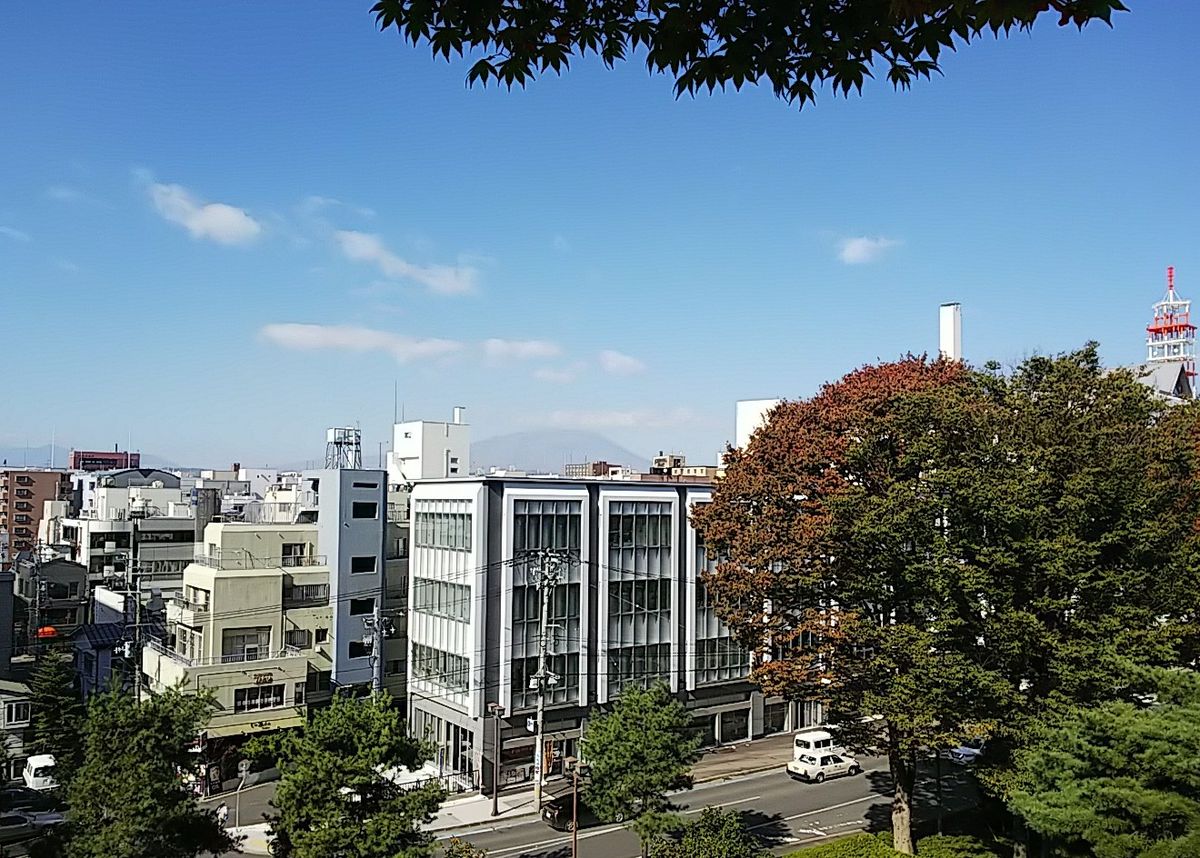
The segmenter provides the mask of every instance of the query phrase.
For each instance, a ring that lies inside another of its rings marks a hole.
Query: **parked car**
[[[52,790],[58,786],[55,776],[55,760],[52,754],[38,754],[28,757],[22,774],[22,778],[25,786],[30,789],[40,791]]]
[[[19,811],[47,812],[61,809],[62,803],[59,798],[48,792],[35,790],[19,785],[0,787],[0,812]]]
[[[19,812],[7,812],[0,815],[0,843],[12,843],[30,839],[41,833],[43,829],[62,823],[65,818],[62,813],[54,812],[37,813]]]
[[[846,755],[829,753],[820,755],[798,754],[796,758],[787,764],[787,773],[794,779],[812,783],[820,783],[831,777],[857,775],[863,770],[856,760]]]
[[[969,765],[974,763],[985,754],[987,745],[984,739],[973,739],[956,748],[950,750],[947,754],[948,759],[960,765]]]
[[[605,823],[592,811],[587,806],[582,797],[578,800],[578,814],[573,816],[572,797],[571,793],[552,799],[545,804],[542,811],[542,819],[554,829],[562,831],[572,831],[576,826],[576,817],[580,828],[603,824]],[[613,822],[624,822],[624,814],[619,814]]]

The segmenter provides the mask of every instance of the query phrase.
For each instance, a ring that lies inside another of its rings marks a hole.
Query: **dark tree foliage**
[[[1159,671],[1155,705],[1148,706],[1114,701],[1095,708],[1072,706],[1046,720],[1017,758],[1018,781],[1023,785],[1013,793],[1012,801],[1031,828],[1048,838],[1055,854],[1092,855],[1108,858],[1183,858],[1200,854],[1200,694],[1200,679],[1191,671]]]
[[[31,726],[32,740],[29,747],[31,753],[50,754],[55,757],[56,778],[61,785],[68,784],[71,775],[79,766],[83,750],[83,723],[86,710],[81,698],[72,661],[69,655],[59,650],[51,649],[42,655],[35,668],[30,682],[31,696]]]
[[[755,837],[744,826],[737,812],[716,807],[709,807],[703,809],[697,818],[685,826],[678,840],[663,839],[657,843],[651,851],[652,858],[767,858],[770,854]]]
[[[1121,0],[814,0],[729,2],[725,0],[451,0],[378,0],[372,9],[382,30],[393,28],[414,45],[427,43],[435,56],[479,56],[468,73],[468,83],[495,81],[508,86],[521,85],[549,69],[559,73],[577,56],[598,55],[608,68],[640,51],[650,71],[674,75],[678,94],[765,83],[781,98],[803,107],[825,83],[843,95],[862,88],[865,80],[882,72],[895,87],[903,88],[938,71],[939,55],[983,35],[1030,29],[1044,13],[1061,25],[1083,26],[1094,20],[1110,23],[1113,12],[1126,10]]]

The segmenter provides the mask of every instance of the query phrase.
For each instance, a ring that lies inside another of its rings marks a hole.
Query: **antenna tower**
[[[361,441],[361,433],[358,428],[350,427],[335,427],[327,430],[327,439],[325,461],[325,469],[362,469]]]
[[[1174,267],[1167,267],[1167,291],[1163,299],[1153,305],[1154,314],[1153,321],[1147,328],[1147,361],[1153,363],[1182,362],[1190,379],[1196,376],[1195,364],[1196,326],[1190,322],[1190,301],[1181,298],[1175,290]]]

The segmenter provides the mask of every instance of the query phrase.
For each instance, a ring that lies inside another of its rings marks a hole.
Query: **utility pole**
[[[382,693],[383,689],[384,663],[384,642],[387,636],[394,633],[394,623],[391,617],[383,617],[382,606],[384,593],[382,589],[376,599],[373,615],[363,619],[364,628],[363,643],[371,648],[369,657],[372,670],[372,691],[377,694]]]
[[[538,693],[536,716],[536,739],[534,761],[535,776],[534,787],[534,806],[537,811],[541,811],[545,764],[544,734],[545,720],[545,701],[547,688],[557,684],[559,678],[548,669],[548,655],[550,640],[549,618],[551,598],[560,579],[560,570],[567,557],[566,552],[554,549],[540,549],[535,555],[539,562],[537,586],[541,593],[541,609],[538,670],[532,679]]]
[[[499,815],[498,798],[500,779],[501,754],[500,729],[500,721],[504,714],[504,706],[491,701],[488,705],[488,710],[493,716],[493,750],[492,773],[492,804],[491,815],[494,817]]]

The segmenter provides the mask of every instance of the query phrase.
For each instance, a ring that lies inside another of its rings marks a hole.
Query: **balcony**
[[[285,556],[263,557],[240,551],[223,552],[219,550],[214,554],[195,554],[192,562],[206,567],[223,570],[249,570],[283,568],[297,568],[326,566],[326,555]]]
[[[295,646],[287,645],[276,651],[263,651],[256,655],[245,653],[207,658],[191,658],[168,647],[161,639],[149,638],[146,642],[146,648],[186,668],[255,663],[290,658],[303,657],[303,651]]]

